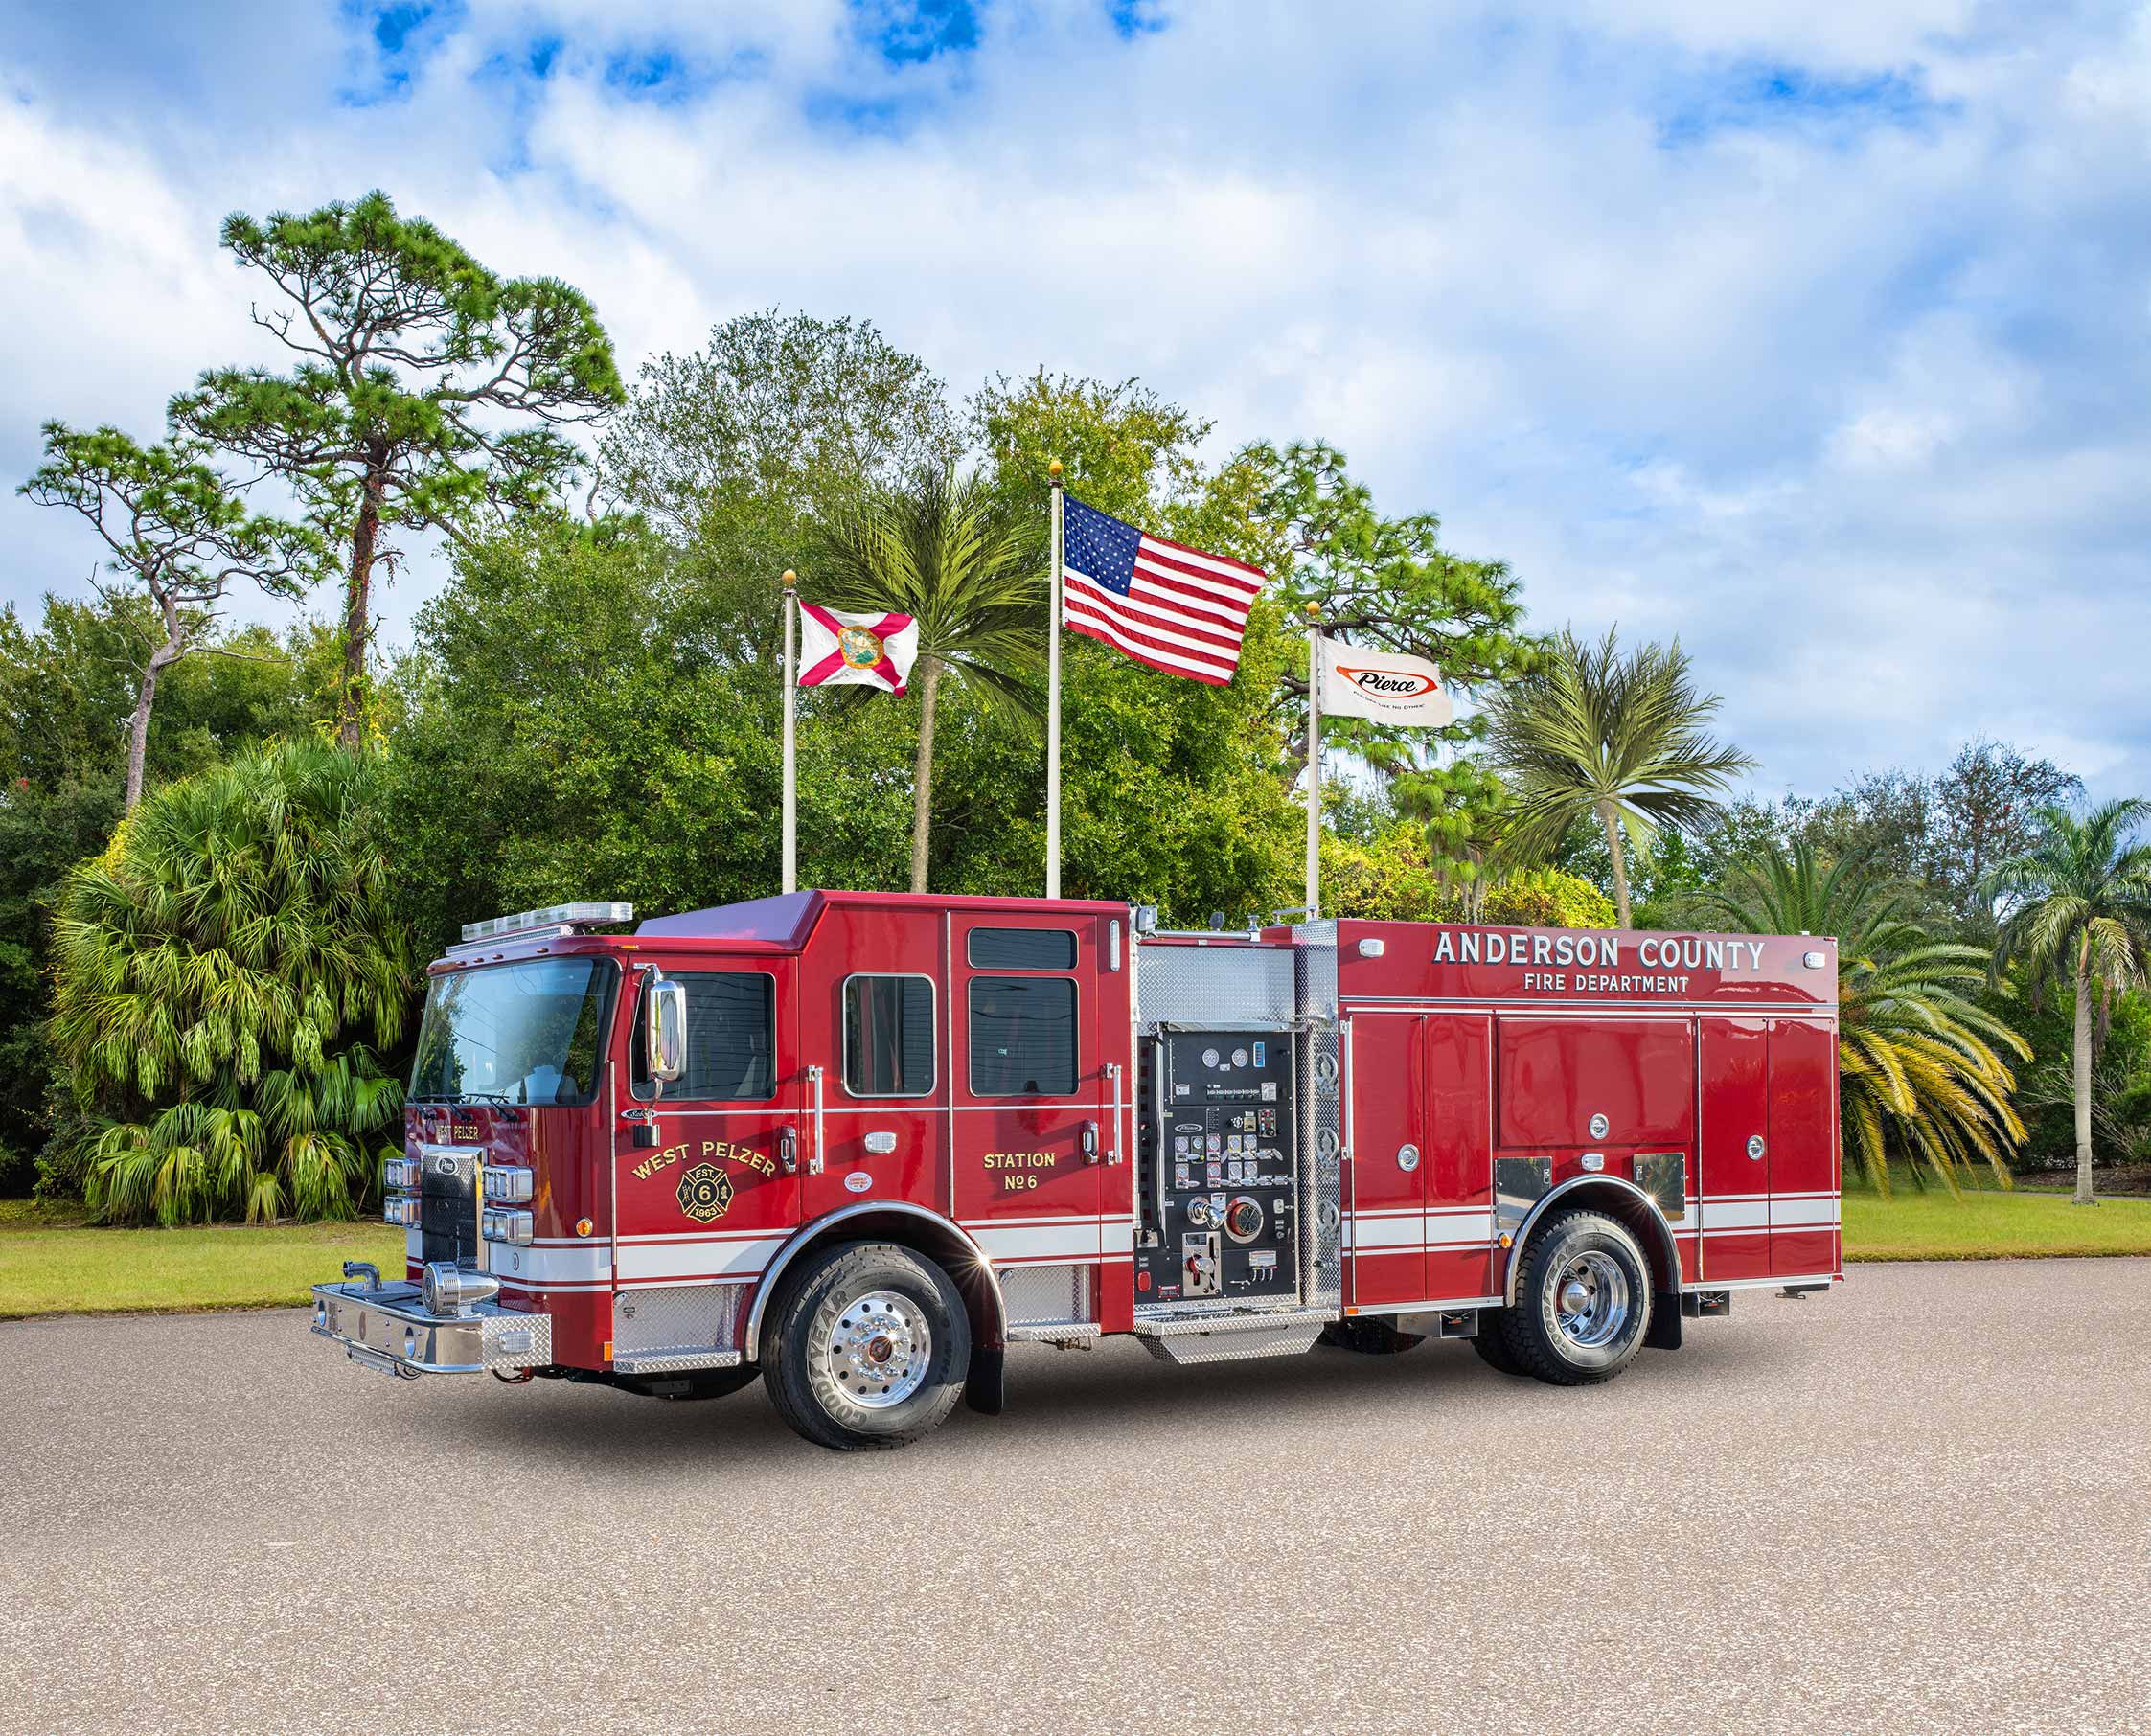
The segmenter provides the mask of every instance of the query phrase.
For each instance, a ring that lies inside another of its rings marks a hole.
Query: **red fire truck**
[[[1006,1346],[1129,1334],[1176,1363],[1299,1353],[1320,1341],[1371,1354],[1464,1337],[1498,1370],[1570,1386],[1612,1379],[1644,1347],[1678,1348],[1685,1319],[1727,1314],[1736,1290],[1821,1291],[1842,1280],[1834,942],[1824,939],[1329,921],[1234,932],[1159,932],[1151,909],[1102,902],[804,892],[641,922],[623,904],[572,904],[478,924],[431,970],[400,1158],[387,1164],[386,1218],[407,1229],[407,1268],[396,1281],[359,1265],[314,1290],[313,1329],[378,1371],[583,1381],[675,1400],[719,1397],[762,1377],[782,1416],[807,1439],[841,1450],[902,1444],[935,1427],[958,1402],[997,1413]]]

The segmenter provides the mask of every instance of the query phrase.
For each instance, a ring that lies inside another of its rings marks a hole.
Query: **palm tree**
[[[2073,1082],[2077,1163],[2074,1203],[2093,1204],[2093,1004],[2094,989],[2113,993],[2144,983],[2151,951],[2151,843],[2136,841],[2136,830],[2151,812],[2151,801],[2130,799],[2107,802],[2080,818],[2067,808],[2048,806],[2037,811],[2038,838],[2031,848],[1996,867],[1984,883],[1985,896],[2007,901],[1995,957],[1996,969],[2018,957],[2037,975],[2059,977],[2073,990]]]
[[[2028,1059],[2032,1051],[2018,1034],[1969,997],[1987,978],[1988,957],[1980,948],[1936,941],[1908,916],[1911,894],[1874,878],[1862,858],[1843,858],[1826,867],[1803,839],[1740,866],[1728,885],[1703,896],[1703,908],[1739,932],[1835,935],[1839,942],[1839,1050],[1841,1124],[1844,1141],[1877,1193],[1888,1194],[1888,1155],[1892,1147],[1933,1173],[1954,1195],[1959,1188],[1958,1171],[1983,1160],[2003,1187],[2012,1184],[2005,1158],[2026,1132],[2012,1100],[2016,1080],[1999,1048]]]
[[[881,491],[830,518],[819,539],[812,587],[817,599],[836,607],[893,610],[916,617],[920,645],[914,671],[922,708],[915,763],[910,890],[927,891],[936,700],[944,674],[955,675],[994,708],[1020,714],[1036,711],[1034,686],[1045,644],[1047,595],[1040,541],[1000,506],[979,477],[958,478],[939,468],[926,468],[904,490]]]
[[[1590,645],[1564,629],[1544,667],[1498,690],[1491,702],[1489,742],[1495,765],[1507,776],[1515,800],[1510,825],[1517,849],[1547,854],[1579,817],[1593,812],[1604,830],[1612,858],[1618,924],[1633,925],[1621,834],[1640,853],[1660,823],[1691,828],[1712,819],[1721,809],[1714,796],[1757,762],[1706,735],[1705,726],[1721,702],[1717,696],[1698,693],[1689,675],[1690,661],[1676,640],[1670,647],[1647,643],[1624,658],[1617,651],[1613,628]]]
[[[52,1042],[94,1128],[84,1193],[103,1218],[170,1223],[219,1217],[351,1218],[394,1147],[402,1088],[374,1059],[398,1041],[411,1002],[413,938],[392,906],[387,857],[378,841],[378,761],[307,742],[266,748],[148,794],[103,855],[69,875],[57,921]]]

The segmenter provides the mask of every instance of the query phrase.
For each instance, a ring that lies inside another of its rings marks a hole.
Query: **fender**
[[[1650,1222],[1656,1227],[1659,1246],[1671,1283],[1671,1292],[1677,1296],[1682,1274],[1674,1234],[1656,1199],[1633,1182],[1615,1176],[1593,1174],[1572,1177],[1559,1184],[1536,1201],[1514,1235],[1503,1281],[1503,1306],[1515,1307],[1521,1255],[1534,1227],[1557,1201],[1580,1189],[1607,1189],[1625,1196],[1645,1207]]]
[[[992,1336],[995,1342],[1005,1342],[1006,1310],[1000,1284],[983,1248],[971,1234],[950,1219],[927,1208],[901,1200],[861,1201],[839,1208],[802,1225],[784,1243],[759,1279],[755,1298],[742,1336],[742,1358],[750,1364],[758,1360],[759,1339],[767,1306],[784,1270],[806,1246],[847,1222],[869,1216],[915,1218],[966,1248],[974,1261],[992,1314]],[[951,1271],[950,1276],[961,1285],[966,1274]]]

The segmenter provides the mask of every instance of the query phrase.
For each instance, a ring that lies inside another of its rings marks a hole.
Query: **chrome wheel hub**
[[[1555,1277],[1553,1291],[1555,1323],[1563,1336],[1579,1348],[1601,1348],[1618,1339],[1630,1320],[1633,1303],[1629,1278],[1619,1263],[1604,1251],[1589,1250],[1572,1257]]]
[[[832,1388],[843,1401],[868,1410],[898,1405],[916,1393],[927,1378],[933,1349],[930,1331],[923,1310],[910,1298],[891,1291],[873,1291],[847,1302],[835,1317],[822,1359]]]

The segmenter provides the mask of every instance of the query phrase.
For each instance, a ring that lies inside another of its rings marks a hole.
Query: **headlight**
[[[488,1207],[483,1213],[482,1223],[483,1235],[487,1240],[528,1246],[533,1241],[534,1227],[533,1214],[525,1210]]]
[[[484,1196],[487,1199],[512,1203],[529,1201],[534,1196],[534,1171],[526,1167],[488,1165],[484,1172]]]
[[[416,1190],[421,1184],[418,1160],[408,1157],[394,1157],[383,1161],[382,1171],[384,1188]]]
[[[414,1227],[421,1223],[422,1198],[414,1194],[391,1194],[383,1199],[383,1220],[387,1224],[403,1227]]]

